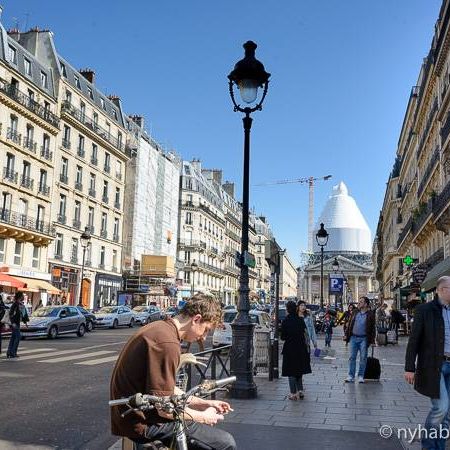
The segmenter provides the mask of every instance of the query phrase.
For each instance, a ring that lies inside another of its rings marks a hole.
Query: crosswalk
[[[4,357],[0,357],[0,364],[17,363],[31,360],[37,363],[51,364],[66,363],[70,363],[88,366],[95,366],[101,364],[111,363],[115,362],[118,356],[119,352],[115,350],[109,350],[104,348],[117,343],[115,343],[85,347],[74,349],[68,349],[62,350],[50,347],[32,348],[25,347],[20,347],[19,352],[20,358],[16,359],[7,359]],[[104,349],[99,350],[100,346]]]

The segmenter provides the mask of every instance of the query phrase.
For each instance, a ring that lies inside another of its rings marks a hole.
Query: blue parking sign
[[[334,274],[330,274],[329,277],[329,293],[332,294],[343,294],[343,288],[344,280],[342,276],[340,275]]]

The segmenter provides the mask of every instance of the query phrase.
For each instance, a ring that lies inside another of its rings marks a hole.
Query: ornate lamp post
[[[195,273],[198,269],[198,264],[197,264],[194,259],[190,266],[192,275],[191,290],[191,298],[195,293]]]
[[[230,394],[235,398],[255,398],[257,394],[257,389],[253,379],[252,355],[253,351],[253,330],[254,326],[251,322],[249,316],[250,303],[249,298],[249,280],[248,267],[245,263],[245,258],[248,254],[249,242],[249,175],[250,153],[250,133],[252,122],[251,113],[262,109],[262,104],[267,93],[270,74],[265,71],[263,64],[254,57],[257,46],[253,41],[248,41],[243,46],[245,50],[245,57],[236,64],[233,71],[228,75],[230,96],[234,106],[234,111],[244,113],[243,121],[244,131],[244,156],[243,179],[242,222],[240,286],[239,291],[238,314],[232,325],[232,337],[231,372],[237,377]],[[241,99],[247,106],[243,107],[236,102],[234,95],[234,84],[239,88]],[[261,100],[255,104],[259,88],[263,89]]]
[[[87,249],[91,242],[91,235],[89,231],[89,227],[86,227],[84,232],[81,234],[80,239],[80,243],[82,247],[83,251],[82,260],[82,265],[80,282],[79,305],[82,305],[82,285],[84,277],[85,256],[86,252]]]
[[[321,248],[321,267],[320,290],[320,306],[322,310],[324,306],[323,287],[323,266],[324,252],[324,248],[327,244],[329,236],[328,232],[325,230],[324,225],[325,224],[321,223],[320,228],[316,234],[316,239],[317,243]]]

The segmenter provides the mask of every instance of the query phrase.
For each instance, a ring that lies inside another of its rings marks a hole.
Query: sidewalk
[[[395,436],[399,427],[414,430],[419,424],[423,424],[430,407],[428,399],[416,393],[403,379],[406,338],[401,338],[398,345],[378,348],[375,349],[375,357],[379,358],[382,366],[382,374],[380,382],[367,382],[363,384],[347,384],[343,381],[347,375],[348,359],[348,350],[341,338],[342,330],[337,328],[332,344],[332,348],[328,355],[318,358],[312,357],[312,367],[313,373],[304,377],[305,399],[297,402],[287,400],[285,395],[289,392],[287,378],[280,378],[271,382],[267,378],[255,377],[258,388],[258,398],[254,400],[231,400],[234,411],[226,416],[225,420],[220,426],[233,434],[240,450],[272,450],[280,447],[286,450],[302,449],[341,450],[347,449],[362,450],[419,450],[422,446],[417,442],[410,444],[404,439],[399,440]],[[380,436],[379,430],[382,425],[392,427],[393,437],[386,439]],[[319,347],[324,348],[323,339],[319,339]]]

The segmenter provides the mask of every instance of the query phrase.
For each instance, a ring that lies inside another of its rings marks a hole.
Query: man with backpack
[[[14,301],[10,308],[9,315],[12,331],[8,348],[7,353],[7,358],[18,358],[17,352],[21,337],[20,328],[20,323],[23,322],[26,326],[29,320],[27,312],[25,307],[22,302],[24,296],[22,292],[17,292],[14,296]]]

